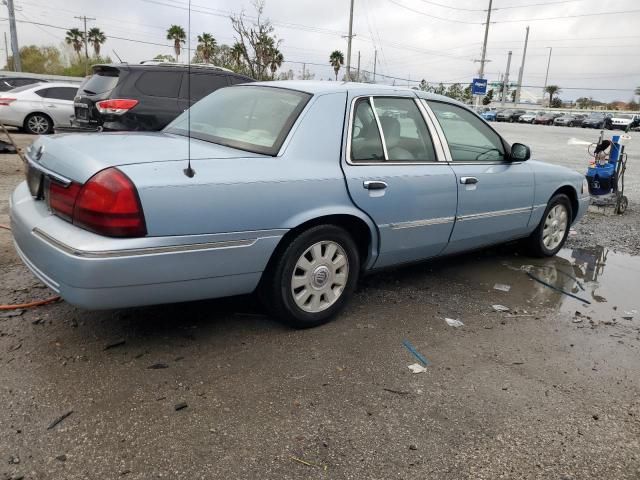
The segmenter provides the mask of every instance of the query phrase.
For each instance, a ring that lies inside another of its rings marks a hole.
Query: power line
[[[482,22],[472,22],[454,19],[450,18],[446,18],[437,16],[420,11],[404,5],[394,0],[388,0],[389,2],[398,6],[402,8],[421,15],[439,20],[448,22],[465,24],[474,25],[482,25]]]
[[[594,13],[590,13],[570,15],[566,15],[554,17],[534,18],[519,19],[513,20],[508,20],[496,21],[493,23],[509,23],[530,22],[539,21],[554,20],[572,18],[577,18],[597,16],[610,15],[616,15],[636,13],[640,13],[640,9],[633,9],[635,10],[617,11],[610,11]]]
[[[424,3],[436,6],[453,10],[462,11],[479,12],[483,12],[487,10],[485,9],[475,9],[471,8],[455,7],[444,4],[439,3],[428,0],[419,0]]]

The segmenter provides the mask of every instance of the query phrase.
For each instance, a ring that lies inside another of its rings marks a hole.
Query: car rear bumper
[[[255,289],[270,257],[286,230],[276,230],[167,237],[147,237],[135,239],[119,239],[103,237],[83,230],[51,214],[43,202],[33,200],[24,181],[14,191],[11,198],[11,223],[16,249],[25,264],[36,276],[70,303],[88,309],[106,309],[188,301],[250,293]]]

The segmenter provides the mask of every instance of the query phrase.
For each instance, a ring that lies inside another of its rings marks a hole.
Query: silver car
[[[571,225],[586,211],[589,199],[583,175],[565,168],[531,160],[528,146],[507,143],[492,127],[464,105],[445,97],[404,88],[352,83],[284,81],[225,87],[204,98],[160,132],[92,133],[41,137],[29,148],[27,181],[18,186],[11,197],[11,221],[16,247],[23,261],[39,278],[69,302],[89,309],[116,308],[246,294],[256,290],[274,315],[295,327],[309,327],[325,322],[343,308],[362,274],[373,270],[474,249],[525,237],[532,253],[541,256],[554,255],[563,246]]]
[[[70,125],[70,119],[74,112],[73,101],[79,86],[66,83],[48,82],[27,85],[4,92],[0,95],[0,121],[6,125],[21,128],[29,133],[42,135],[52,133],[54,126],[66,126]]]

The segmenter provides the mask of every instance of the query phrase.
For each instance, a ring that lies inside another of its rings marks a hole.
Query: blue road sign
[[[486,95],[487,89],[487,81],[486,79],[474,78],[472,82],[472,94],[475,95]]]

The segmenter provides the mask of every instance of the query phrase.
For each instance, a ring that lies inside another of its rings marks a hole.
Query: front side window
[[[478,117],[464,108],[448,103],[430,101],[428,103],[435,115],[445,135],[453,161],[470,162],[504,161],[505,157],[504,147],[499,136]]]
[[[356,102],[352,127],[351,160],[357,162],[385,161],[390,162],[432,162],[437,160],[431,137],[421,113],[414,99],[394,97],[361,98]],[[384,147],[381,139],[380,132],[384,141]]]
[[[187,111],[183,113],[167,126],[164,131],[180,135],[189,135],[202,140],[248,151],[270,155],[276,155],[298,116],[311,97],[310,94],[281,88],[245,86],[237,86],[219,89],[195,104]]]

